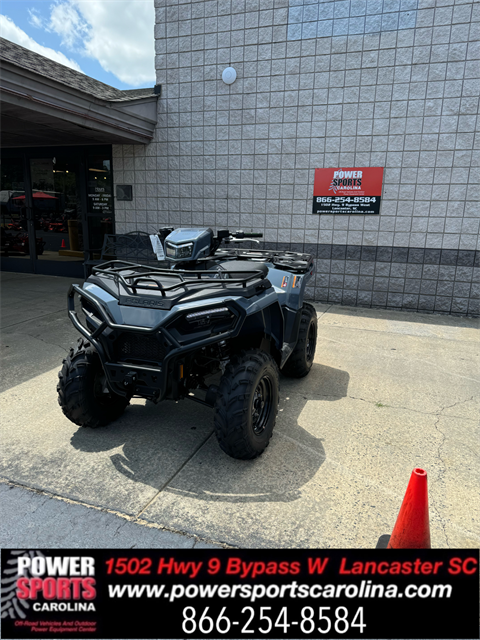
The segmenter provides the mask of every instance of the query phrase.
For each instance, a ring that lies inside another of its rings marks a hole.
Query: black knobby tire
[[[58,375],[59,381],[57,386],[58,400],[64,414],[69,420],[80,426],[93,428],[106,425],[118,418],[122,414],[130,402],[127,398],[106,390],[104,371],[98,354],[94,347],[86,340],[80,339],[75,349],[71,348],[68,356],[63,362],[62,368]]]
[[[298,338],[296,346],[282,369],[282,373],[289,377],[300,378],[305,376],[309,373],[313,363],[315,352],[317,336],[317,326],[318,324],[316,311],[312,305],[305,303],[302,309]]]
[[[218,443],[222,450],[233,458],[246,460],[258,457],[268,445],[271,438],[278,411],[279,397],[279,377],[278,368],[271,355],[257,349],[240,352],[232,358],[221,379],[215,404],[214,423]]]

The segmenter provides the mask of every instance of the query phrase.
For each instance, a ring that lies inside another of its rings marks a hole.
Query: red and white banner
[[[313,207],[312,214],[379,214],[382,190],[383,174],[383,167],[356,167],[352,168],[337,168],[315,169]]]

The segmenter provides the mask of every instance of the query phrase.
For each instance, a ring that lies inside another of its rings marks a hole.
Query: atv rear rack
[[[136,263],[132,263],[119,260],[113,260],[93,268],[92,275],[99,275],[113,278],[116,283],[121,282],[126,289],[131,291],[135,295],[138,290],[160,292],[163,298],[167,292],[180,288],[203,287],[208,284],[210,288],[219,285],[224,289],[234,285],[240,285],[244,289],[256,279],[264,280],[265,276],[263,272],[254,268],[241,278],[230,278],[226,272],[216,272],[205,270],[192,271],[182,270],[174,270],[147,266]],[[165,287],[157,278],[161,276],[172,278],[177,278],[178,282]],[[127,273],[133,271],[136,273]]]
[[[234,258],[239,260],[264,262],[269,262],[280,269],[287,270],[293,273],[307,273],[313,265],[313,258],[311,254],[293,252],[277,250],[235,249],[227,248],[221,248],[216,251],[214,255],[204,260],[211,260],[217,258],[222,259]]]

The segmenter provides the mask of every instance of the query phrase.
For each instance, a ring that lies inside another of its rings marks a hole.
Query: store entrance
[[[111,149],[90,148],[34,150],[16,155],[11,152],[6,156],[2,155],[0,200],[1,204],[1,246],[0,250],[2,269],[27,272],[80,277],[84,275],[83,264],[87,250],[101,248],[105,233],[113,233],[114,225],[111,161]]]
[[[2,261],[2,269],[6,261],[10,265],[10,270],[31,271],[31,265],[29,245],[28,225],[25,190],[24,163],[22,156],[10,158],[2,158],[1,168],[0,213],[0,253]]]
[[[42,262],[55,262],[60,271],[67,265],[71,268],[73,263],[79,263],[80,272],[84,257],[84,248],[81,211],[82,211],[80,195],[81,189],[79,178],[78,161],[61,156],[55,157],[35,158],[30,159],[30,167],[32,186],[32,203],[33,223],[35,238],[36,260]],[[42,271],[41,265],[36,265],[38,270]]]

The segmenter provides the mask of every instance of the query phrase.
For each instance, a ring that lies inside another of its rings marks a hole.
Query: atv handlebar
[[[214,255],[216,251],[220,246],[223,240],[227,245],[231,242],[241,242],[248,239],[263,238],[263,233],[249,232],[239,231],[231,232],[225,229],[217,231],[217,235],[213,239],[212,246],[210,255]],[[253,240],[258,243],[258,240]]]
[[[231,233],[231,236],[235,239],[257,238],[262,238],[264,234],[260,233],[252,232],[237,231]]]

